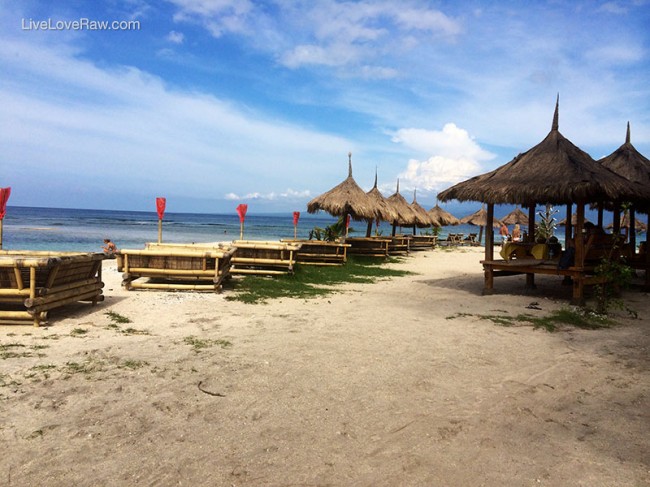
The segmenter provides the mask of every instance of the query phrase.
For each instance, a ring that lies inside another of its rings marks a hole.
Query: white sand
[[[80,303],[52,315],[49,328],[0,326],[1,351],[27,355],[0,359],[0,484],[9,486],[150,485],[348,485],[381,486],[409,485],[446,486],[650,486],[650,367],[647,294],[629,290],[625,302],[639,313],[637,321],[620,314],[617,327],[597,330],[566,329],[553,333],[526,325],[502,328],[478,315],[531,313],[542,316],[567,304],[570,290],[559,285],[560,278],[538,277],[537,295],[523,295],[524,277],[497,278],[495,296],[480,296],[483,282],[479,250],[420,252],[397,266],[418,273],[371,284],[346,285],[336,295],[310,300],[281,299],[262,306],[224,300],[225,295],[122,290],[114,262],[104,263],[105,302],[95,307]],[[117,312],[133,321],[113,329],[107,311]],[[187,337],[213,341],[210,346],[195,352]],[[123,334],[128,327],[149,332],[145,335]],[[538,302],[541,310],[526,309],[531,302]],[[232,344],[223,349],[218,339]],[[77,328],[88,332],[75,337]]]

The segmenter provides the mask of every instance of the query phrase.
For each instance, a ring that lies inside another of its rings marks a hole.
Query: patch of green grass
[[[190,345],[195,352],[199,352],[204,349],[209,348],[216,345],[222,348],[227,348],[232,346],[232,343],[230,341],[222,339],[216,339],[218,340],[200,338],[193,336],[188,336],[183,339],[184,343]]]
[[[120,324],[124,324],[133,322],[128,318],[118,313],[112,311],[108,311],[104,313],[106,314],[113,323]]]
[[[103,370],[103,363],[100,361],[88,360],[82,363],[74,362],[67,362],[61,369],[62,372],[68,376],[64,378],[69,378],[71,375],[80,373],[88,375],[94,372]]]
[[[561,324],[583,329],[597,329],[611,326],[615,323],[606,317],[587,309],[577,309],[561,308],[563,309],[553,311],[549,314],[545,316],[536,316],[528,314],[520,314],[513,316],[507,314],[499,315],[490,314],[488,315],[474,315],[467,313],[459,313],[447,317],[447,319],[454,319],[460,317],[475,316],[479,319],[488,320],[499,326],[513,326],[519,324],[526,324],[532,326],[536,329],[542,328],[550,332],[556,331]]]
[[[398,258],[385,261],[364,257],[350,256],[346,264],[342,266],[299,266],[293,275],[285,275],[269,278],[254,276],[247,276],[235,283],[234,288],[235,293],[224,299],[241,301],[247,303],[263,303],[269,300],[289,297],[296,298],[308,298],[327,295],[336,291],[335,286],[342,283],[371,283],[380,279],[406,275],[411,273],[405,271],[388,268],[383,264],[398,262]]]
[[[141,330],[130,327],[122,330],[120,330],[122,334],[127,335],[150,335],[150,332],[146,330]]]
[[[70,336],[77,337],[85,336],[88,332],[88,329],[76,328],[70,332]]]
[[[148,362],[144,361],[136,360],[130,360],[130,359],[122,362],[118,367],[120,368],[124,368],[134,370],[148,365]]]

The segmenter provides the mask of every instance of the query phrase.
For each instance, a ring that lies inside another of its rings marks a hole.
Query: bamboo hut
[[[461,224],[468,224],[478,226],[479,228],[478,242],[480,243],[482,239],[484,227],[488,226],[488,217],[487,212],[483,204],[480,209],[474,213],[466,216],[460,219]],[[499,227],[500,225],[498,221],[494,220],[493,219],[492,224],[495,227]]]
[[[368,219],[368,225],[366,235],[366,237],[370,237],[372,229],[373,220],[392,222],[398,218],[398,214],[392,206],[378,189],[377,184],[377,171],[376,171],[373,189],[371,189],[367,194],[374,203],[377,215],[374,219]]]
[[[396,192],[387,199],[397,213],[397,218],[392,223],[392,235],[395,236],[396,232],[396,228],[398,225],[403,226],[411,226],[416,224],[417,220],[415,212],[404,198],[399,191],[399,180],[398,178]]]
[[[572,214],[571,218],[571,222],[570,226],[574,228],[577,224],[577,218],[576,214]],[[561,219],[558,223],[559,226],[566,226],[567,224],[567,218]],[[583,227],[585,223],[591,223],[591,222],[588,218],[584,217],[582,220]]]
[[[499,220],[506,225],[511,225],[518,224],[526,226],[529,226],[529,217],[517,206],[515,209],[504,217]]]
[[[434,226],[441,227],[443,226],[458,225],[460,224],[460,220],[442,208],[436,202],[436,205],[428,211],[429,214],[434,222]]]
[[[632,182],[639,183],[650,188],[650,160],[637,151],[631,142],[630,125],[628,121],[625,143],[610,155],[603,158],[597,161],[602,165],[622,176]],[[637,210],[648,215],[648,220],[647,222],[650,226],[650,201],[639,204],[630,206],[629,210],[631,222],[635,220],[635,214]],[[613,211],[614,220],[613,223],[614,232],[618,232],[620,228],[620,208],[614,206]],[[634,249],[636,246],[636,228],[633,226],[629,228],[629,239]],[[603,206],[599,205],[599,225],[602,226],[602,220]]]
[[[307,205],[308,212],[313,214],[320,210],[324,210],[334,216],[342,216],[345,223],[348,215],[353,219],[357,221],[362,221],[373,220],[379,216],[374,200],[360,188],[353,178],[352,174],[351,153],[349,153],[349,173],[347,178],[341,183],[335,187],[310,201]]]
[[[537,261],[530,263],[516,262],[513,266],[508,262],[494,260],[493,224],[495,204],[520,204],[529,208],[529,239],[534,235],[535,206],[539,204],[567,205],[567,216],[571,218],[571,208],[575,203],[577,216],[576,235],[582,235],[585,204],[592,202],[619,201],[641,201],[648,197],[648,190],[634,184],[593,160],[590,156],[572,143],[559,132],[559,95],[555,108],[551,130],[544,140],[526,152],[517,156],[510,162],[492,171],[457,184],[438,194],[439,200],[479,201],[487,204],[488,221],[484,261],[485,279],[484,294],[491,294],[493,290],[493,277],[503,275],[526,274],[527,287],[534,287],[534,273],[569,276],[573,278],[573,303],[584,303],[584,286],[597,282],[588,273],[594,269],[586,266],[586,247],[582,238],[576,239],[575,252],[575,265],[563,271],[555,265]]]
[[[630,218],[628,212],[621,217],[619,224],[620,229],[626,229],[630,233]],[[634,230],[641,233],[647,231],[647,225],[639,219],[635,218]],[[606,226],[607,229],[615,229],[615,223],[613,222]]]

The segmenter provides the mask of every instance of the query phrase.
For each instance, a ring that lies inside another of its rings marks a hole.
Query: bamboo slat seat
[[[373,238],[379,238],[390,239],[390,242],[388,246],[388,255],[401,255],[408,254],[411,249],[412,243],[412,235],[394,235],[396,236],[376,237],[370,237]]]
[[[49,311],[77,301],[89,301],[94,304],[103,300],[102,263],[105,255],[96,253],[53,252],[41,251],[14,251],[2,250],[0,254],[0,324],[32,324],[37,327],[46,320]]]
[[[224,280],[230,277],[231,262],[236,249],[219,244],[158,244],[148,243],[145,249],[121,249],[117,257],[118,270],[124,273],[122,284],[125,289],[164,289],[206,291],[212,291],[221,292]],[[136,281],[141,278],[147,278],[147,281]]]
[[[285,239],[280,242],[292,244],[297,244],[301,246],[296,255],[296,262],[300,264],[313,265],[342,265],[346,263],[347,259],[347,250],[351,245],[339,242],[331,242],[319,240],[297,240]]]
[[[349,237],[345,239],[345,243],[346,243],[351,245],[348,251],[350,254],[377,257],[388,257],[389,255],[390,244],[392,243],[392,239],[383,237],[357,237],[351,238]]]
[[[232,244],[235,249],[235,254],[233,255],[231,273],[236,274],[274,275],[281,274],[293,274],[296,262],[297,254],[301,247],[301,243],[295,243],[268,241],[257,241],[235,240]]]
[[[437,244],[437,239],[438,239],[436,235],[412,235],[410,243],[410,250],[429,250],[434,249]]]

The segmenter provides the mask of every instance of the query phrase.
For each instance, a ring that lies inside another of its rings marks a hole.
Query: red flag
[[[6,213],[6,208],[7,202],[11,192],[11,187],[6,187],[8,188],[0,188],[0,219],[1,221],[4,217]]]
[[[163,218],[166,206],[166,198],[162,197],[157,197],[156,200],[156,206],[159,219],[162,220]]]
[[[241,204],[237,206],[236,210],[239,216],[240,222],[240,223],[244,223],[245,217],[247,211],[248,205],[246,204]]]
[[[351,217],[348,213],[346,221],[346,229],[348,229],[350,225]]]
[[[298,223],[300,215],[300,212],[298,211],[294,211],[293,214],[293,223],[295,227]]]

